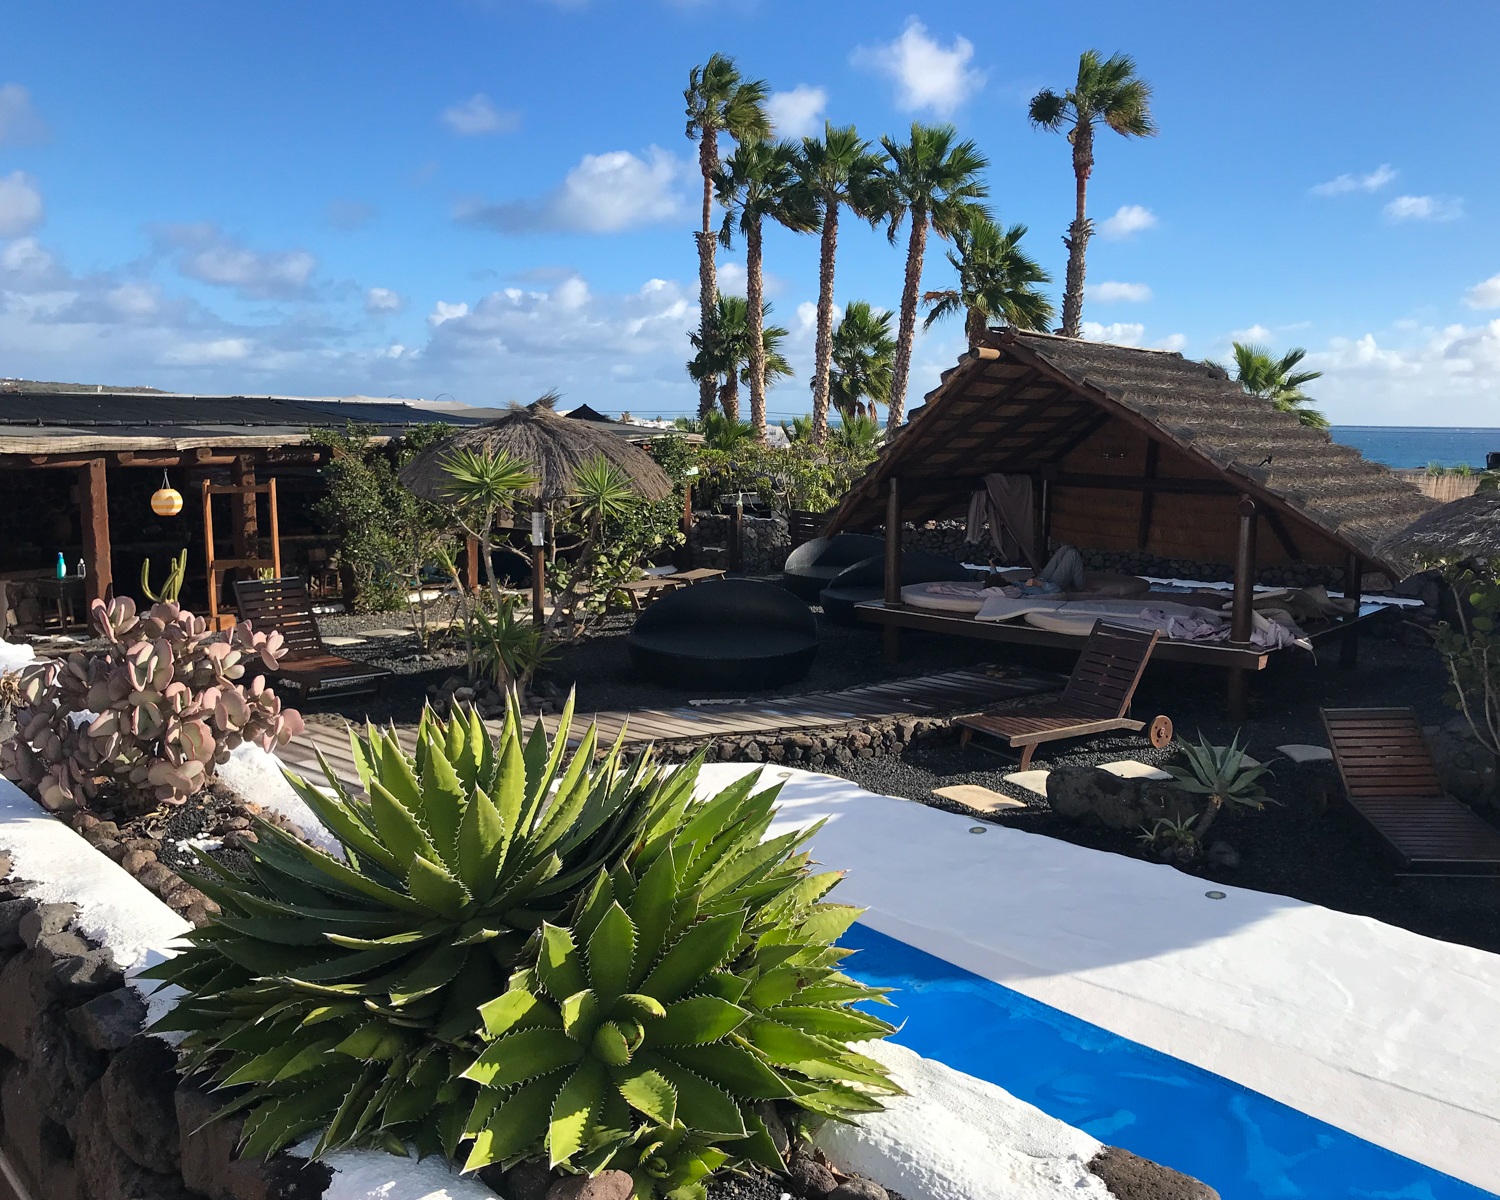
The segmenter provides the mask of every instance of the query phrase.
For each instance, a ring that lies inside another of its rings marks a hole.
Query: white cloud
[[[1471,308],[1480,309],[1500,307],[1500,274],[1496,274],[1467,290],[1464,295],[1464,303]]]
[[[1140,323],[1113,323],[1106,325],[1095,322],[1086,321],[1081,324],[1084,339],[1128,346],[1138,346],[1145,335],[1145,326]]]
[[[402,296],[394,290],[381,287],[372,287],[367,290],[365,297],[365,311],[371,315],[386,315],[398,312],[403,307],[404,301]]]
[[[1448,221],[1457,219],[1463,215],[1463,202],[1460,198],[1423,195],[1401,195],[1390,201],[1384,208],[1385,215],[1392,220]]]
[[[451,303],[438,300],[427,319],[430,326],[436,328],[449,321],[454,320],[467,316],[470,310],[466,302]]]
[[[896,83],[896,104],[904,110],[930,110],[945,117],[984,87],[986,73],[970,66],[974,53],[973,43],[961,36],[955,36],[950,47],[946,48],[928,34],[926,25],[911,17],[902,33],[891,43],[857,48],[851,57],[852,64],[885,75]]]
[[[772,93],[765,106],[775,134],[781,137],[797,138],[815,135],[821,131],[828,98],[824,88],[800,84],[788,91]]]
[[[176,256],[178,270],[184,276],[210,285],[230,288],[246,298],[259,299],[295,298],[308,293],[317,263],[316,257],[303,249],[262,253],[249,249],[211,223],[168,226],[156,231],[160,249]]]
[[[1111,281],[1105,281],[1095,284],[1087,284],[1086,295],[1088,299],[1102,303],[1123,302],[1136,303],[1149,301],[1152,297],[1152,289],[1146,284]]]
[[[566,176],[561,186],[541,200],[490,204],[466,204],[459,208],[458,219],[508,233],[534,231],[571,231],[603,234],[678,219],[686,210],[676,185],[684,175],[684,165],[668,152],[652,145],[642,158],[625,150],[585,156]]]
[[[1260,323],[1256,323],[1249,327],[1232,331],[1231,336],[1232,341],[1243,343],[1263,343],[1269,341],[1273,336],[1273,331]]]
[[[796,332],[800,334],[809,334],[815,331],[817,318],[817,304],[811,301],[803,301],[797,305],[795,312],[797,325]]]
[[[1474,326],[1457,324],[1376,335],[1372,333],[1331,339],[1326,349],[1308,354],[1307,365],[1325,373],[1316,386],[1320,405],[1336,423],[1433,425],[1438,424],[1492,424],[1494,396],[1500,391],[1500,318]]]
[[[20,84],[7,83],[0,86],[0,145],[33,145],[46,141],[49,135],[47,125],[34,110],[28,90]]]
[[[199,366],[239,362],[249,357],[252,350],[252,343],[246,338],[225,338],[209,341],[184,343],[167,351],[162,357],[165,362],[188,366]]]
[[[1389,164],[1382,164],[1368,174],[1354,174],[1346,173],[1314,186],[1310,190],[1312,194],[1322,196],[1331,196],[1357,192],[1374,192],[1383,188],[1397,177],[1398,172]]]
[[[1140,205],[1126,205],[1119,208],[1116,213],[1099,224],[1099,231],[1105,238],[1122,239],[1151,228],[1158,224],[1158,219],[1150,209]]]
[[[481,92],[460,103],[445,109],[441,114],[441,119],[451,131],[460,136],[479,136],[512,131],[520,126],[520,114],[516,111],[499,109],[487,94]]]
[[[36,189],[33,178],[18,169],[7,176],[0,176],[0,237],[12,237],[28,233],[42,223],[44,207],[40,192]]]
[[[1173,333],[1159,340],[1156,345],[1159,349],[1180,352],[1186,349],[1188,342],[1186,335],[1179,333]]]

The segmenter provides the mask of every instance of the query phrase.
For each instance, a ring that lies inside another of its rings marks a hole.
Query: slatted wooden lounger
[[[1096,621],[1060,698],[997,714],[963,717],[955,723],[963,728],[960,746],[966,746],[975,731],[1001,738],[1013,748],[1022,747],[1020,770],[1027,770],[1037,744],[1119,730],[1140,732],[1149,723],[1128,716],[1134,693],[1160,635],[1159,631],[1146,632]],[[1158,715],[1150,721],[1148,736],[1153,746],[1164,747],[1172,741],[1173,729],[1170,718]]]
[[[251,623],[256,629],[281,631],[287,653],[271,678],[296,689],[304,701],[316,693],[353,693],[378,691],[393,672],[335,655],[324,645],[312,608],[306,584],[301,578],[238,581],[234,583],[240,619]]]
[[[1403,873],[1471,875],[1500,873],[1500,832],[1463,804],[1444,793],[1416,715],[1409,707],[1370,709],[1322,709],[1321,713],[1350,807],[1369,824],[1399,860]]]

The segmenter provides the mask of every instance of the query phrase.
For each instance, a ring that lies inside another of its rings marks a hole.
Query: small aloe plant
[[[1175,787],[1181,791],[1205,797],[1208,803],[1193,832],[1200,843],[1220,810],[1226,805],[1260,809],[1271,800],[1260,784],[1260,778],[1268,773],[1268,767],[1248,763],[1237,733],[1229,746],[1212,746],[1200,732],[1198,743],[1185,743],[1180,751],[1187,766],[1168,765],[1166,769],[1173,778]]]
[[[483,1088],[465,1132],[474,1138],[465,1169],[544,1154],[551,1165],[589,1173],[618,1166],[633,1172],[637,1196],[701,1197],[697,1171],[740,1159],[785,1168],[756,1106],[768,1101],[787,1101],[819,1117],[843,1119],[880,1108],[878,1094],[896,1091],[880,1064],[849,1049],[848,1042],[886,1036],[894,1027],[849,1005],[883,996],[836,970],[846,952],[831,945],[858,916],[859,909],[820,902],[841,876],[810,874],[808,856],[798,850],[815,829],[764,840],[774,812],[774,789],[754,794],[749,776],[695,811],[619,869],[599,875],[570,926],[544,925],[534,941],[534,960],[500,997],[482,1007],[484,1050],[463,1075]]]

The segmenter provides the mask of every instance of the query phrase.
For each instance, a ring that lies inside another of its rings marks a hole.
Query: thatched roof
[[[960,514],[981,477],[992,472],[1030,474],[1067,498],[1067,540],[1095,549],[1142,549],[1174,557],[1233,562],[1233,505],[1241,494],[1256,500],[1269,527],[1260,540],[1273,556],[1339,565],[1351,551],[1372,564],[1403,569],[1377,552],[1380,541],[1430,509],[1435,503],[1387,469],[1245,392],[1219,368],[1172,353],[1007,330],[994,332],[950,370],[838,508],[829,529],[869,527],[884,520],[884,480],[901,478],[905,519],[919,521]],[[1141,511],[1127,524],[1118,511],[1125,504]]]
[[[1440,505],[1382,542],[1379,550],[1398,559],[1426,564],[1474,558],[1500,559],[1500,492],[1491,491],[1478,493]]]
[[[458,448],[505,450],[528,465],[540,482],[535,494],[543,503],[567,498],[573,493],[575,469],[600,455],[621,469],[633,482],[638,493],[647,500],[661,500],[673,492],[670,480],[650,455],[594,422],[567,420],[545,404],[526,408],[518,407],[495,420],[456,432],[417,456],[401,470],[400,481],[415,493],[437,502],[445,499],[447,478],[444,462]]]

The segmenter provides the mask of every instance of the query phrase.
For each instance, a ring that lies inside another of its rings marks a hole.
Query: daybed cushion
[[[1091,597],[1134,597],[1143,595],[1149,591],[1151,586],[1149,581],[1141,577],[1115,572],[1099,571],[1101,572],[1086,572],[1084,594]]]
[[[978,613],[985,601],[985,585],[980,582],[967,583],[954,581],[915,584],[904,586],[901,590],[902,603],[912,606],[946,612],[971,615]]]

